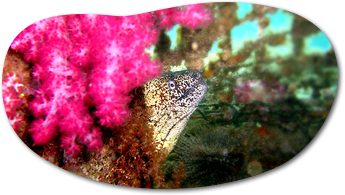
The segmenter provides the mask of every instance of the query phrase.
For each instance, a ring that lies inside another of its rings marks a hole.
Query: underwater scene
[[[272,170],[293,158],[311,142],[323,125],[331,109],[338,86],[338,70],[336,56],[331,44],[325,34],[307,19],[282,9],[250,3],[223,2],[186,5],[129,16],[118,16],[87,14],[62,15],[44,19],[29,26],[19,33],[10,46],[5,59],[2,77],[2,91],[4,106],[9,122],[20,139],[33,151],[44,159],[65,170],[90,179],[116,185],[140,188],[169,189],[202,187],[226,183],[247,178]]]

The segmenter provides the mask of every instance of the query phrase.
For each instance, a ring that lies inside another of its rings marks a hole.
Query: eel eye
[[[168,86],[170,90],[176,89],[175,88],[176,84],[175,81],[172,80],[168,82]]]

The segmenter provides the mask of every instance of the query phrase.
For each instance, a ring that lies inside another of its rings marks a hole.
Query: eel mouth
[[[187,124],[190,117],[198,107],[199,104],[204,97],[207,91],[207,84],[200,72],[196,70],[186,70],[177,72],[167,73],[157,80],[157,85],[164,88],[155,98],[159,99],[159,106],[156,106],[157,102],[149,102],[149,111],[153,111],[149,115],[148,122],[153,128],[154,133],[153,138],[157,144],[157,149],[166,148],[170,151],[174,146],[180,134]],[[156,80],[150,83],[143,93],[148,94],[155,93],[156,88],[151,88],[152,85],[156,85]],[[175,85],[169,85],[173,80]],[[177,90],[175,91],[168,91],[170,90]]]
[[[166,110],[170,107],[171,107],[179,101],[180,101],[185,98],[187,98],[189,94],[194,92],[194,90],[198,90],[199,89],[202,91],[198,92],[203,94],[199,96],[197,101],[192,105],[188,112],[187,112],[181,117],[176,121],[174,125],[170,127],[167,133],[161,141],[163,142],[162,144],[164,145],[164,143],[166,140],[166,139],[169,135],[172,129],[183,120],[190,117],[194,112],[197,108],[197,107],[200,102],[204,97],[207,91],[207,85],[206,81],[203,81],[201,77],[198,82],[198,83],[195,84],[188,90],[179,98],[175,101],[168,105],[167,106],[164,110]]]

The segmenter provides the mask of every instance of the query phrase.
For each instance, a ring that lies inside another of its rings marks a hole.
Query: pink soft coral
[[[250,103],[254,101],[259,101],[267,103],[271,103],[272,102],[281,100],[284,98],[285,90],[284,86],[277,84],[279,83],[272,84],[259,80],[254,80],[242,81],[241,79],[237,79],[236,84],[237,86],[233,88],[234,93],[237,98],[237,101],[243,103]]]
[[[55,194],[59,194],[59,187],[51,181],[38,170],[29,166],[33,161],[24,157],[24,153],[20,147],[14,142],[4,120],[2,111],[1,110],[0,119],[0,194],[8,195],[17,194],[40,194],[44,193]],[[6,109],[6,115],[14,131],[21,134],[26,125],[27,120],[26,120],[25,115],[22,110],[27,104],[23,95],[28,93],[28,89],[25,74],[25,67],[22,67],[23,64],[19,63],[17,59],[10,55],[7,59],[12,63],[3,63],[4,69],[2,72],[2,93],[3,105]]]
[[[33,64],[32,77],[40,83],[36,90],[34,99],[28,105],[35,118],[31,125],[30,131],[36,144],[47,144],[58,130],[61,136],[61,147],[65,149],[67,154],[74,154],[80,152],[80,144],[87,145],[89,150],[99,150],[101,146],[101,134],[100,129],[94,126],[94,116],[98,117],[100,125],[108,128],[123,124],[129,114],[128,105],[130,99],[129,92],[136,87],[142,85],[148,80],[158,76],[161,71],[161,67],[157,61],[151,61],[149,55],[143,51],[157,42],[161,28],[167,28],[177,23],[194,29],[205,25],[211,21],[212,17],[211,12],[201,4],[178,7],[154,12],[122,17],[99,15],[68,15],[49,18],[38,22],[28,27],[18,35],[11,45],[11,49],[23,53],[26,61]],[[93,113],[89,113],[92,106],[96,109]]]
[[[6,113],[9,119],[10,119],[10,123],[15,131],[18,131],[19,127],[22,122],[23,118],[21,114],[17,111],[22,104],[25,104],[25,100],[22,98],[20,98],[21,90],[24,86],[23,83],[16,74],[11,74],[10,72],[7,76],[6,80],[3,80],[2,85],[3,100],[5,108]],[[5,65],[6,67],[6,62]]]

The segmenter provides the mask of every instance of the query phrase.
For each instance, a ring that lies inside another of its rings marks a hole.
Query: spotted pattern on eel
[[[202,74],[195,70],[188,70],[177,72],[164,74],[163,76],[149,81],[144,87],[143,91],[146,108],[149,112],[148,123],[154,131],[154,140],[157,144],[157,150],[167,149],[168,153],[174,148],[180,134],[185,127],[191,115],[197,108],[199,103],[203,98],[207,90],[207,86],[206,82],[202,80]]]

